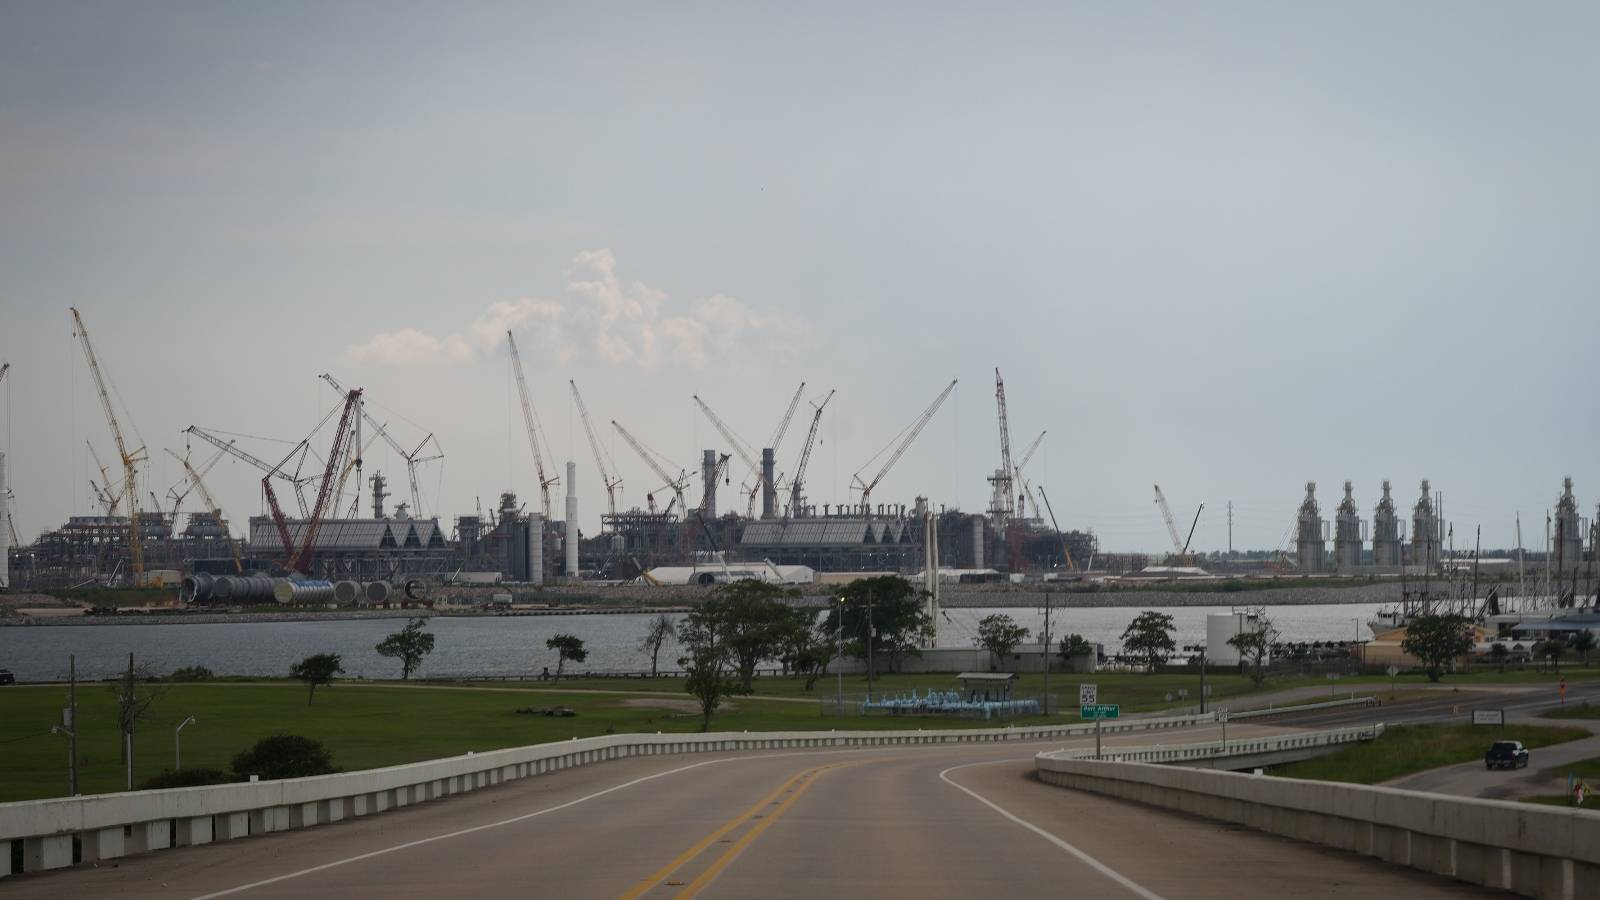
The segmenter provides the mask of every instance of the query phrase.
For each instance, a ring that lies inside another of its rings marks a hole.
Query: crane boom
[[[1052,527],[1061,543],[1068,570],[1073,572],[1077,571],[1064,535],[1061,532],[1052,508],[1050,506],[1047,495],[1041,485],[1039,491],[1044,500],[1045,506],[1051,520]]]
[[[569,384],[593,454],[607,492],[609,513],[615,518],[616,512],[616,502],[615,489],[623,483],[620,476],[614,477],[612,473],[616,468],[613,460],[608,471],[607,458],[598,439],[588,411],[574,380],[569,379]]]
[[[223,539],[227,544],[238,573],[243,574],[244,568],[240,551],[229,533],[220,509],[204,484],[201,472],[194,469],[185,457],[181,457],[169,448],[165,451],[182,465],[194,487],[199,490],[201,496],[223,534]]]
[[[70,309],[75,325],[76,335],[79,339],[124,467],[125,481],[123,490],[128,499],[129,523],[129,545],[134,584],[143,581],[144,566],[142,537],[138,513],[137,464],[145,459],[145,448],[140,447],[130,452],[115,413],[106,384],[105,378],[79,311],[74,307]]]
[[[881,481],[899,460],[956,387],[958,380],[953,379],[928,407],[924,410],[906,431],[904,439],[900,441],[890,457],[870,482],[861,482],[859,471],[852,477],[862,488],[862,504],[867,507],[870,515],[870,496],[872,491]]]
[[[746,517],[753,517],[755,500],[763,486],[767,484],[766,477],[759,463],[754,460],[749,450],[744,444],[698,395],[693,395],[693,399],[708,419],[730,444],[746,465],[750,467],[755,476],[755,484],[748,493]],[[776,487],[772,486],[775,492]]]
[[[112,493],[112,483],[107,468],[100,459],[91,442],[85,440],[86,445],[96,466],[100,470],[105,487],[103,491],[96,487],[96,491],[105,507],[107,516],[114,516],[122,495]],[[91,478],[91,486],[93,482]]]
[[[680,509],[687,510],[683,503],[682,493],[688,479],[683,473],[677,478],[672,477],[657,460],[656,455],[645,446],[615,419],[610,422],[624,439],[657,475],[674,490],[674,501]],[[648,498],[653,502],[653,496]]]
[[[1184,543],[1179,535],[1176,524],[1166,499],[1158,484],[1154,488],[1156,504],[1159,508],[1174,548],[1174,553],[1181,558],[1184,553]]]
[[[1004,383],[1000,371],[996,367],[996,396],[1001,455],[1001,465],[995,476],[995,507],[992,511],[995,515],[997,528],[1002,528],[1010,519],[1015,511],[1013,492],[1014,468],[1012,462],[1009,427]]]
[[[542,510],[545,521],[551,521],[552,509],[550,486],[560,483],[558,477],[547,477],[539,439],[537,434],[542,431],[530,399],[519,354],[516,347],[513,333],[508,329],[507,334],[510,353],[519,394],[531,452],[533,456],[540,487]]]
[[[283,469],[281,464],[275,466],[237,447],[233,441],[225,441],[201,428],[191,425],[184,432],[197,436],[221,450],[267,473],[268,477],[273,477],[293,485],[302,515],[309,515],[309,509],[300,488],[306,482],[295,477]],[[291,456],[300,449],[298,444],[296,450],[291,452]]]
[[[800,514],[803,500],[802,492],[804,476],[814,447],[823,410],[836,391],[831,390],[820,404],[814,404],[814,415],[793,477],[790,482],[791,494],[788,515],[793,516]]]
[[[1040,433],[1028,448],[1020,461],[1016,464],[1015,473],[1016,480],[1022,485],[1022,494],[1018,494],[1018,516],[1025,516],[1027,507],[1023,502],[1024,495],[1033,509],[1036,518],[1039,507],[1039,503],[1033,494],[1033,487],[1024,475],[1024,470],[1041,444],[1048,431]]]
[[[364,402],[360,407],[361,416],[390,447],[406,461],[412,506],[415,516],[420,518],[425,516],[416,471],[419,464],[444,458],[443,453],[435,435],[431,432],[423,438],[413,450],[408,451],[388,432],[386,423],[379,423],[366,409]],[[318,377],[326,381],[334,391],[342,395],[347,393],[346,388],[330,374],[325,373]],[[418,456],[431,440],[438,452],[431,456],[425,457]]]
[[[780,422],[769,441],[768,446],[775,454],[780,447],[803,394],[806,384],[802,381],[793,396]]]
[[[285,569],[308,571],[310,553],[328,507],[328,503],[339,477],[339,466],[349,449],[349,442],[352,436],[352,410],[360,403],[361,389],[355,389],[348,392],[320,483],[317,498],[307,521],[299,546],[292,546],[286,521],[271,486],[271,473],[261,479],[287,556],[284,565]]]

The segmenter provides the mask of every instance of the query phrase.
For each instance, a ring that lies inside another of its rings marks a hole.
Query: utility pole
[[[867,619],[868,677],[868,701],[870,702],[875,679],[874,660],[875,628],[873,624],[872,605],[872,593],[867,591]]]
[[[1207,684],[1206,682],[1207,668],[1207,651],[1203,647],[1200,654],[1200,705],[1199,710],[1202,715],[1206,712]]]
[[[1232,531],[1233,525],[1233,505],[1230,499],[1227,504],[1228,547],[1228,552],[1230,559],[1233,555]]]
[[[1047,716],[1052,715],[1050,690],[1049,687],[1053,656],[1051,650],[1050,618],[1052,593],[1047,589],[1045,595],[1043,645],[1044,661],[1044,711]]]
[[[71,755],[69,762],[69,790],[71,797],[79,794],[77,729],[76,722],[76,714],[77,710],[76,699],[75,655],[69,655],[69,713],[71,720],[68,727],[72,730],[68,737],[69,751]]]

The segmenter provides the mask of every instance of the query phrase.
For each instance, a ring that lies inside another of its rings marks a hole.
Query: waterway
[[[204,666],[219,675],[286,676],[291,664],[313,653],[339,652],[348,677],[393,678],[399,675],[398,662],[378,655],[373,646],[404,623],[393,618],[328,621],[236,622],[213,624],[105,624],[93,626],[36,626],[0,628],[0,668],[10,669],[21,682],[65,679],[69,657],[75,655],[80,678],[107,678],[126,666],[129,653],[159,674],[184,666]],[[554,670],[557,655],[544,644],[549,637],[564,632],[584,639],[589,655],[576,671],[648,671],[650,658],[639,646],[651,613],[520,617],[435,617],[427,625],[436,638],[435,650],[422,665],[422,676],[536,675],[547,666]],[[1379,604],[1322,604],[1272,607],[1268,613],[1286,641],[1344,641],[1367,638],[1366,622],[1379,609]],[[1116,653],[1122,633],[1139,609],[1103,607],[1052,611],[1051,632],[1055,637],[1076,632]],[[989,614],[1007,614],[1038,635],[1043,623],[1042,607],[946,609],[940,621],[939,646],[974,647],[978,621]],[[1174,619],[1176,643],[1181,647],[1203,643],[1206,614],[1231,611],[1231,606],[1162,608]],[[677,648],[670,641],[661,654],[662,669],[676,669]]]

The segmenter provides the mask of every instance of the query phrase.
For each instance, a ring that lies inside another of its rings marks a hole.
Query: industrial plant
[[[1174,548],[1165,559],[1103,552],[1091,527],[1062,529],[1045,489],[1028,472],[1045,432],[1014,455],[1004,379],[994,370],[996,455],[983,511],[962,511],[918,495],[897,503],[877,491],[949,399],[957,384],[953,379],[852,478],[846,503],[818,498],[807,479],[821,424],[836,393],[796,388],[768,436],[758,444],[746,441],[697,393],[693,402],[720,439],[701,451],[697,472],[676,467],[618,419],[606,423],[658,480],[641,507],[620,505],[622,479],[575,380],[567,385],[592,458],[593,469],[554,459],[511,331],[505,339],[537,485],[531,497],[497,485],[498,502],[448,519],[425,503],[418,472],[443,461],[445,450],[432,432],[415,445],[403,444],[367,409],[366,393],[324,374],[331,407],[314,429],[274,462],[240,446],[245,435],[194,425],[185,438],[207,448],[203,457],[166,451],[181,464],[185,477],[160,497],[147,481],[150,450],[129,441],[112,385],[79,311],[73,309],[73,327],[116,453],[107,467],[90,444],[99,478],[89,478],[99,514],[73,517],[24,546],[15,538],[4,454],[0,463],[0,587],[54,589],[86,586],[176,586],[183,601],[196,604],[428,602],[431,591],[448,585],[713,584],[751,577],[791,584],[826,579],[831,573],[898,573],[927,581],[1016,582],[1117,577],[1170,578],[1297,574],[1378,576],[1441,571],[1451,563],[1455,538],[1443,514],[1443,496],[1424,478],[1407,523],[1386,479],[1368,522],[1348,480],[1330,523],[1322,514],[1314,482],[1307,482],[1287,544],[1266,560],[1202,559],[1191,546],[1204,504],[1181,524],[1157,485],[1154,502]],[[1556,571],[1568,572],[1593,560],[1593,534],[1567,480],[1550,519],[1547,555]],[[207,474],[225,457],[255,468],[267,513],[246,517],[240,535],[205,483]],[[380,442],[404,460],[404,476],[368,470],[365,454]],[[598,532],[585,534],[576,525],[585,502],[600,510]]]

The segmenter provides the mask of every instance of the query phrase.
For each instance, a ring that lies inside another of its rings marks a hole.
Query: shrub
[[[235,756],[231,764],[232,771],[241,780],[247,780],[249,776],[255,775],[264,780],[331,774],[337,771],[332,763],[331,753],[320,741],[297,735],[274,735],[260,740],[251,748]]]
[[[228,783],[236,780],[231,774],[220,770],[207,768],[187,768],[176,770],[169,770],[147,779],[139,784],[138,789],[143,790],[164,789]]]
[[[212,680],[215,676],[213,672],[204,666],[196,665],[197,666],[182,667],[173,671],[169,677],[169,681],[180,682],[192,682]]]

